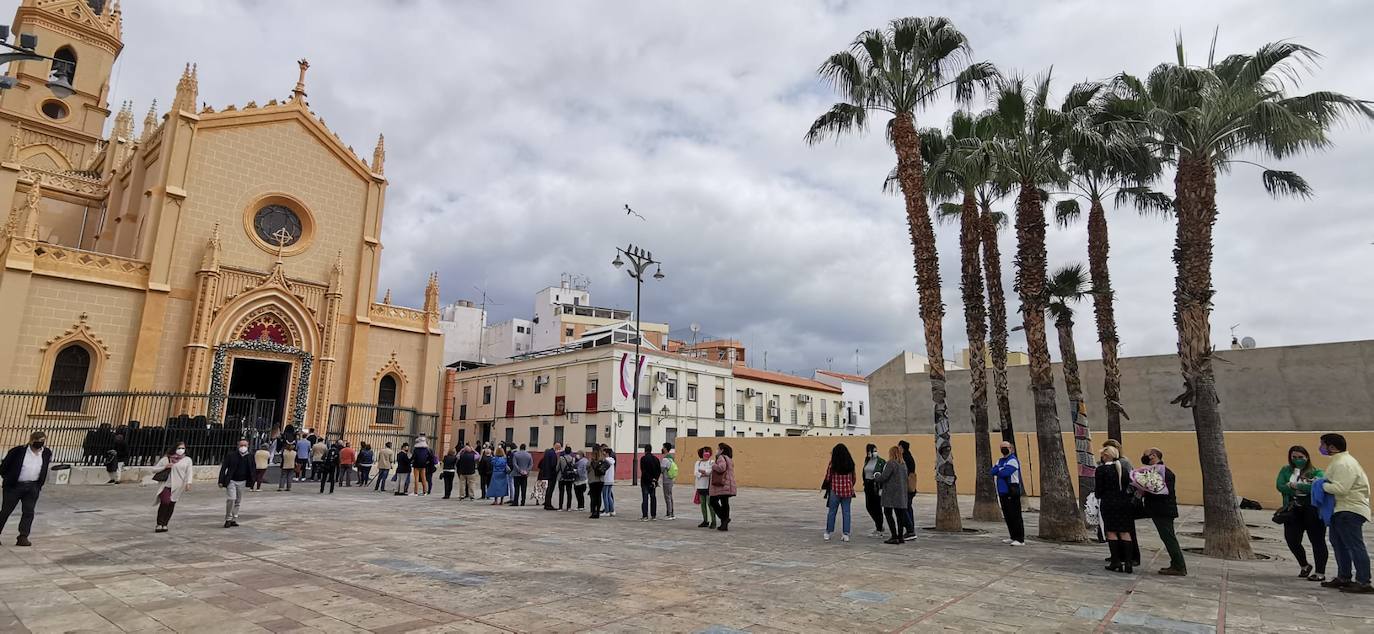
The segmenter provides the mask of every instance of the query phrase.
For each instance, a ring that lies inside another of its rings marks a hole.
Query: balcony
[[[652,394],[640,394],[638,400],[638,409],[639,413],[652,413]]]

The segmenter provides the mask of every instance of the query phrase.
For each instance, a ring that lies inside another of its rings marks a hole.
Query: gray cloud
[[[835,99],[814,78],[815,65],[861,31],[912,11],[908,3],[477,3],[437,2],[228,3],[204,1],[125,3],[125,46],[111,100],[134,99],[140,113],[153,96],[167,103],[183,62],[199,61],[201,99],[217,106],[286,96],[295,80],[295,58],[310,57],[310,103],[346,141],[366,155],[379,131],[387,133],[389,187],[382,278],[399,301],[418,304],[427,271],[440,270],[445,301],[474,296],[479,285],[496,297],[493,319],[528,315],[533,292],[566,271],[590,275],[596,303],[627,306],[634,300],[630,279],[608,266],[615,246],[633,242],[655,251],[669,277],[645,286],[645,317],[745,339],[757,362],[767,349],[770,367],[801,371],[835,358],[835,368],[849,370],[857,348],[866,372],[904,348],[921,350],[911,256],[900,200],[878,190],[894,158],[877,131],[808,149],[801,133]],[[1272,201],[1262,193],[1255,170],[1241,167],[1220,182],[1214,338],[1224,343],[1230,323],[1267,345],[1370,337],[1374,301],[1371,193],[1364,164],[1374,155],[1374,136],[1366,125],[1337,132],[1331,152],[1284,162],[1310,179],[1319,196],[1309,201]],[[1029,12],[1022,3],[939,3],[921,10],[951,16],[970,37],[978,57],[1034,74],[1053,65],[1058,87],[1127,70],[1141,74],[1173,54],[1173,34],[1180,29],[1199,61],[1216,24],[1222,52],[1249,50],[1266,41],[1291,37],[1327,54],[1307,86],[1374,98],[1374,77],[1363,70],[1374,46],[1356,26],[1370,23],[1371,10],[1355,2],[1313,6],[1235,1],[1117,6],[1085,1],[1037,5]],[[1123,209],[1112,211],[1113,265],[1124,354],[1171,353],[1172,226]],[[937,228],[948,317],[943,326],[947,352],[965,346],[959,294],[956,229]],[[1050,231],[1051,265],[1086,259],[1084,227]],[[1077,337],[1080,354],[1097,356],[1090,309],[1082,307]],[[939,125],[954,107],[946,102],[920,115],[922,125]],[[1004,235],[1005,282],[1010,292],[1013,241]],[[647,216],[644,222],[623,217],[625,202]]]

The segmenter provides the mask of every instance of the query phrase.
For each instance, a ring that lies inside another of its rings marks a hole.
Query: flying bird
[[[627,216],[633,215],[641,220],[646,220],[644,216],[636,212],[627,204],[624,207],[627,213]]]

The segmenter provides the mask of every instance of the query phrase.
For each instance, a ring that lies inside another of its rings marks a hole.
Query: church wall
[[[185,344],[189,340],[194,310],[194,290],[185,299],[179,298],[176,293],[168,299],[162,344],[159,349],[157,370],[155,376],[156,390],[180,391],[185,359]],[[206,388],[196,388],[201,391]]]
[[[398,406],[415,408],[428,412],[435,412],[434,403],[423,403],[421,397],[427,383],[433,383],[436,369],[424,367],[424,354],[428,336],[418,333],[374,327],[370,331],[367,360],[368,365],[366,375],[369,386],[369,402],[376,402],[376,388],[375,379],[378,372],[389,364],[394,350],[397,363],[404,373],[405,383]],[[436,365],[442,360],[437,358],[433,360]]]
[[[77,324],[83,311],[88,315],[88,325],[93,334],[108,347],[110,357],[101,361],[101,375],[97,388],[102,391],[117,391],[126,389],[142,306],[143,292],[36,275],[32,277],[28,298],[23,304],[24,315],[21,324],[12,376],[5,377],[5,387],[23,390],[47,390],[47,385],[40,386],[36,383],[42,375],[43,347],[48,340],[62,335]]]
[[[357,271],[367,185],[296,120],[198,129],[189,166],[186,206],[179,231],[177,250],[173,258],[172,287],[193,289],[202,251],[216,222],[220,223],[224,265],[244,267],[265,272],[271,268],[277,256],[264,250],[246,233],[252,229],[244,223],[244,211],[264,195],[285,194],[300,200],[314,217],[314,231],[306,251],[283,258],[287,277],[324,283],[341,250],[345,272]],[[345,287],[344,306],[352,305],[354,293]]]

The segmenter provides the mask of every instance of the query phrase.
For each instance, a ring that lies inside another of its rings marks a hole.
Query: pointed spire
[[[304,58],[297,61],[299,68],[299,74],[298,81],[292,91],[292,102],[304,104],[307,94],[305,90],[305,76],[309,66],[308,61]]]
[[[439,309],[439,295],[438,274],[435,272],[430,275],[425,291],[424,311],[428,313],[437,313]]]
[[[132,101],[126,100],[121,106],[120,110],[116,115],[112,129],[110,142],[131,141],[133,134],[133,122]]]
[[[158,123],[157,108],[157,102],[155,98],[151,104],[148,112],[144,119],[139,142],[146,141],[157,127]]]
[[[385,293],[382,302],[384,304],[390,305],[392,302],[391,289],[388,288]]]
[[[218,271],[219,267],[221,247],[220,232],[220,225],[216,223],[213,229],[212,234],[208,241],[203,257],[201,267],[201,271]]]
[[[373,173],[380,175],[384,173],[385,148],[384,147],[384,135],[379,133],[379,137],[374,152],[371,168]]]
[[[188,63],[177,85],[175,97],[171,109],[174,112],[180,111],[195,112],[198,93],[197,65]]]

